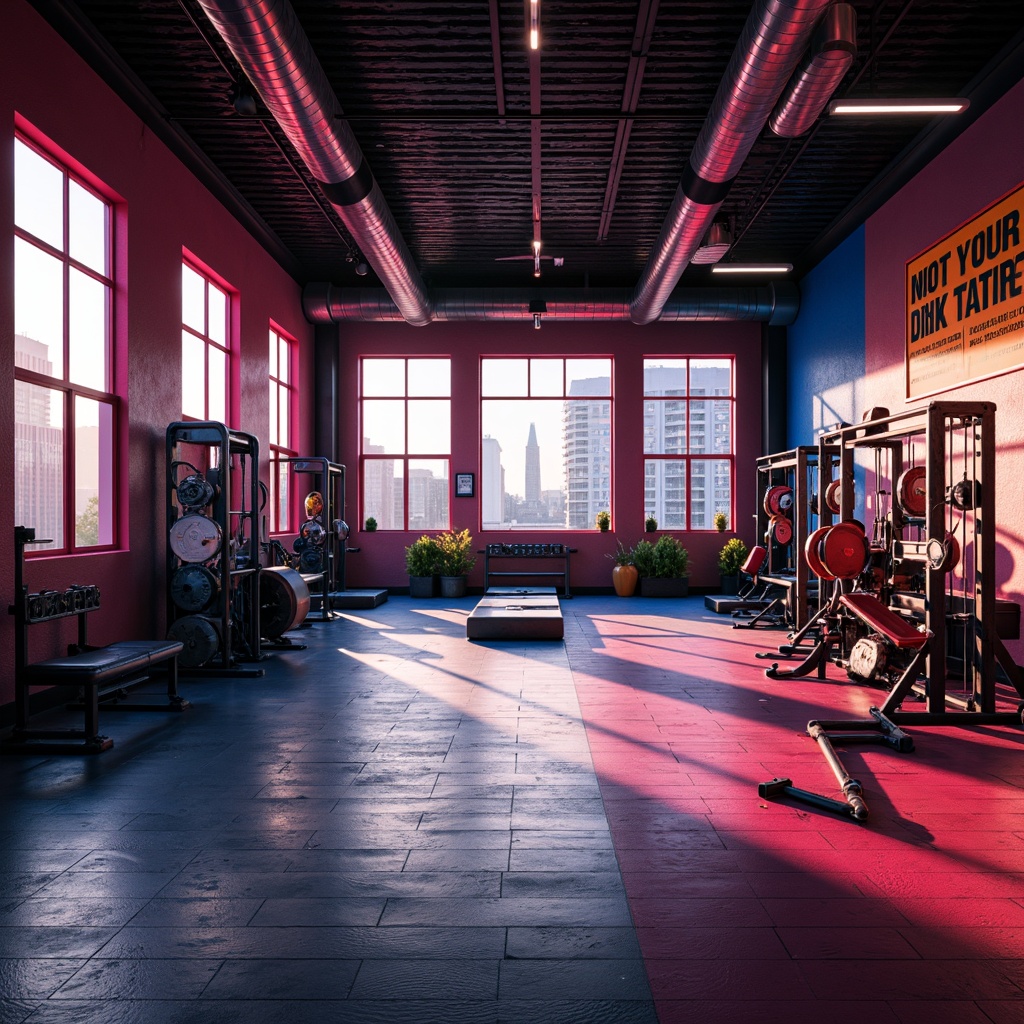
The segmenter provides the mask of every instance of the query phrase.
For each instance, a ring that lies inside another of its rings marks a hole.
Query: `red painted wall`
[[[1024,134],[1019,130],[1024,116],[1024,81],[1010,91],[867,222],[865,241],[865,376],[862,393],[870,395],[870,405],[884,405],[894,411],[923,406],[929,399],[904,400],[904,285],[905,263],[1024,181]],[[1024,372],[1018,370],[987,380],[959,387],[934,397],[943,400],[992,401],[996,403],[997,470],[996,509],[999,526],[997,538],[997,596],[1019,602],[1024,601],[1024,527],[1020,523],[1021,489],[1024,467]],[[1024,644],[1013,645],[1019,662],[1024,651]]]
[[[614,549],[617,538],[631,544],[643,534],[642,377],[644,356],[733,355],[737,361],[737,461],[736,506],[741,538],[753,544],[753,521],[745,514],[755,506],[755,458],[761,454],[761,327],[757,324],[656,324],[640,327],[625,323],[561,324],[550,320],[538,333],[530,323],[434,324],[420,329],[401,324],[347,324],[341,327],[341,460],[349,468],[346,519],[353,527],[351,544],[361,550],[347,560],[347,586],[405,587],[404,549],[420,532],[364,532],[361,528],[361,499],[358,490],[359,423],[356,396],[359,358],[363,356],[450,355],[453,360],[453,429],[452,472],[480,472],[480,356],[580,355],[611,356],[614,362],[613,532],[577,531],[556,535],[543,530],[515,532],[515,541],[524,543],[560,540],[579,549],[572,562],[572,586],[609,588],[613,563],[603,556]],[[674,531],[690,553],[691,586],[718,585],[717,553],[732,533]],[[479,499],[451,498],[454,527],[469,527],[479,549],[489,542],[509,541],[508,533],[480,531]],[[483,586],[482,557],[469,578],[469,586]]]
[[[128,361],[121,374],[127,381],[128,446],[121,469],[128,474],[129,547],[114,553],[32,560],[26,574],[29,587],[62,589],[73,582],[99,584],[104,606],[90,617],[90,639],[100,643],[128,637],[163,637],[166,627],[164,592],[166,533],[165,430],[181,413],[180,328],[180,266],[183,247],[187,247],[238,289],[240,304],[239,416],[231,427],[257,435],[265,444],[268,428],[267,396],[268,382],[267,330],[271,318],[301,342],[300,386],[308,387],[312,377],[312,329],[302,316],[300,287],[23,0],[11,0],[4,6],[4,31],[0,36],[0,120],[6,127],[5,159],[0,164],[0,233],[9,240],[13,233],[12,136],[17,112],[126,200],[127,230],[121,307]],[[13,481],[13,256],[13,245],[0,243],[0,362],[8,382],[0,393],[0,480]],[[9,485],[0,489],[0,590],[5,606],[13,597],[13,493]],[[13,699],[13,619],[0,615],[0,707]],[[47,624],[30,629],[32,658],[54,654],[71,635]],[[311,447],[311,421],[301,426],[301,447]]]

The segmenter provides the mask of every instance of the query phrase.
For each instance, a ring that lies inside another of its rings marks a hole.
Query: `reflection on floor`
[[[864,786],[871,817],[862,825],[789,802],[758,799],[757,784],[783,774],[803,788],[837,797],[834,778],[804,727],[810,718],[862,717],[882,696],[830,668],[829,680],[767,680],[755,655],[784,639],[774,631],[735,633],[698,598],[663,600],[585,597],[564,603],[565,642],[468,642],[464,622],[476,599],[389,602],[301,630],[305,650],[273,654],[262,679],[182,679],[193,708],[181,715],[102,714],[114,750],[92,758],[0,758],[0,1022],[319,1022],[424,1024],[570,1022],[783,1022],[804,1014],[832,1022],[1007,1024],[1024,1020],[1024,731],[1010,727],[914,728],[915,753],[852,746],[843,759]]]

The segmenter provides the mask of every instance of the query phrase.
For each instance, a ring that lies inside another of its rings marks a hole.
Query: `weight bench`
[[[113,740],[99,733],[99,703],[121,710],[182,711],[190,704],[177,693],[177,658],[184,645],[176,640],[126,640],[99,647],[87,644],[87,615],[101,607],[98,587],[75,585],[62,592],[45,590],[31,595],[23,582],[24,546],[35,541],[35,530],[19,526],[15,530],[16,565],[15,570],[17,602],[8,609],[16,618],[15,645],[15,723],[11,736],[0,743],[0,753],[98,753],[113,746]],[[42,730],[29,728],[31,689],[57,685],[76,687],[81,690],[81,702],[69,706],[84,709],[83,729]],[[28,663],[28,625],[73,616],[78,618],[78,643],[69,645],[68,655]],[[158,665],[167,666],[167,704],[124,701],[127,687],[148,679],[151,670]]]

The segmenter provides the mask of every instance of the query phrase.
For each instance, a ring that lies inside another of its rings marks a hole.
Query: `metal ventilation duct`
[[[814,32],[810,51],[805,56],[769,120],[769,128],[780,137],[794,138],[804,134],[815,122],[848,70],[856,54],[856,11],[850,4],[838,3],[830,7]]]
[[[630,300],[630,317],[634,323],[645,324],[658,319],[763,127],[809,41],[815,25],[830,0],[759,0],[750,14],[693,149],[656,244]]]
[[[341,111],[335,95],[288,0],[198,0],[206,14],[315,178],[406,321],[416,325],[430,324],[432,317],[426,290],[409,251],[348,124],[340,118]]]
[[[438,289],[430,294],[435,320],[452,322],[533,321],[532,303],[544,299],[543,321],[630,321],[630,294],[628,289]],[[659,321],[720,322],[763,322],[773,325],[791,325],[799,310],[799,290],[790,281],[753,287],[680,289],[663,307]],[[310,283],[303,291],[303,310],[310,323],[367,322],[402,321],[402,314],[382,289],[336,288],[328,283]]]

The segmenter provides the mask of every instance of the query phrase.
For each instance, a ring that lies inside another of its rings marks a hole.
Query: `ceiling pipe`
[[[431,292],[433,314],[436,320],[450,322],[486,322],[533,321],[536,300],[543,299],[545,322],[630,321],[630,289],[463,289],[436,289]],[[664,304],[659,321],[716,322],[760,322],[781,326],[793,323],[799,310],[799,289],[789,281],[749,287],[709,287],[681,289]],[[348,322],[399,322],[403,319],[393,300],[382,289],[338,288],[325,281],[306,285],[302,298],[304,314],[312,324]]]
[[[337,98],[288,0],[198,0],[266,106],[310,170],[405,320],[413,325],[426,325],[433,319],[424,283],[351,129],[344,120]]]
[[[689,158],[662,230],[630,299],[630,320],[644,325],[658,319],[724,199],[809,42],[815,25],[831,0],[758,0],[746,23]]]
[[[769,120],[769,128],[779,137],[796,138],[810,129],[819,116],[851,66],[857,51],[856,38],[857,21],[855,7],[846,3],[837,3],[830,7],[814,31],[810,49],[801,62]]]

